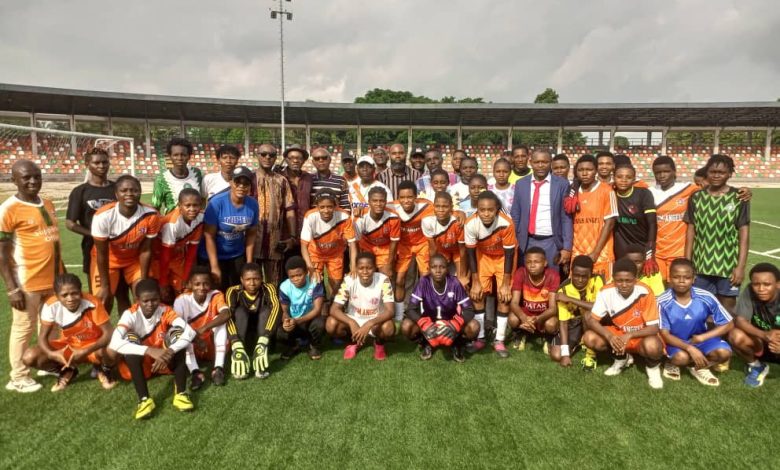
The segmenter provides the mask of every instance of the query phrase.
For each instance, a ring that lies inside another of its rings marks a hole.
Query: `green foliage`
[[[630,144],[628,138],[624,136],[616,136],[614,139],[614,143],[615,147],[627,148]]]
[[[554,89],[550,88],[546,88],[543,92],[537,95],[533,103],[542,104],[555,104],[559,102],[559,95]]]

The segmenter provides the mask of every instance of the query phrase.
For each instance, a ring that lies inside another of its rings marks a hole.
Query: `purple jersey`
[[[456,315],[461,313],[462,308],[472,308],[470,298],[457,278],[451,275],[447,275],[443,291],[439,292],[434,288],[433,281],[430,275],[425,275],[420,280],[411,296],[409,301],[411,304],[420,305],[421,312],[421,316],[426,316],[436,320],[449,320]]]

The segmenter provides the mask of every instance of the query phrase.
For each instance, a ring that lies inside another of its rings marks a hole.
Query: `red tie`
[[[534,191],[531,205],[528,232],[531,236],[535,235],[536,229],[536,217],[539,203],[540,191],[541,186],[546,182],[546,179],[541,181],[536,181],[535,179],[531,181],[534,185]]]

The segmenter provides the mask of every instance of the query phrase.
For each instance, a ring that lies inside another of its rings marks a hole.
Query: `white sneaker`
[[[646,371],[648,378],[648,383],[652,389],[663,389],[663,383],[660,366],[656,366],[654,367],[646,367]]]
[[[627,357],[626,359],[616,360],[613,363],[609,368],[604,371],[604,375],[609,376],[616,376],[620,374],[624,369],[630,365]]]
[[[30,393],[35,392],[41,389],[42,385],[31,378],[27,377],[17,380],[12,380],[8,382],[6,386],[6,390],[19,392],[20,393]]]

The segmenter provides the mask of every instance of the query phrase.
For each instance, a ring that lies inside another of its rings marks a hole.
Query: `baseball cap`
[[[424,156],[425,154],[425,153],[421,148],[417,148],[410,154],[410,158],[411,157],[418,155]]]
[[[372,166],[376,166],[376,165],[372,157],[363,155],[365,156],[358,157],[357,164],[359,165],[362,163],[368,163],[372,165]]]
[[[250,169],[245,166],[238,166],[233,170],[231,179],[234,180],[240,177],[247,177],[250,181],[254,178],[254,173]]]

